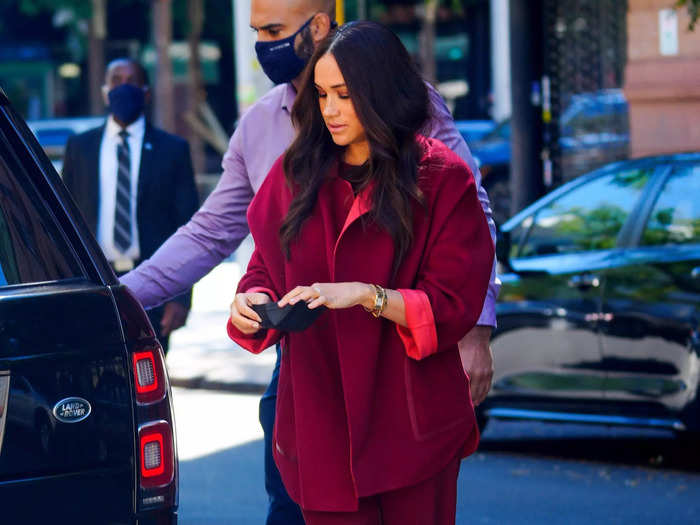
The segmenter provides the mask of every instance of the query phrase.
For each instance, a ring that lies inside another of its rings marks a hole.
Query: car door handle
[[[596,288],[600,286],[600,280],[599,276],[593,274],[585,273],[586,274],[575,275],[570,278],[568,282],[568,286],[582,289],[591,288]]]
[[[691,270],[691,277],[694,279],[700,279],[700,266],[699,266],[697,267],[696,267]]]

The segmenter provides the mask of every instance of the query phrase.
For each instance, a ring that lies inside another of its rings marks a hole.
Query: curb
[[[170,382],[171,386],[192,389],[197,389],[229,392],[233,393],[254,394],[262,394],[267,390],[267,385],[241,382],[242,383],[232,383],[220,381],[215,381],[209,380],[204,377],[184,378],[176,378],[170,377]]]

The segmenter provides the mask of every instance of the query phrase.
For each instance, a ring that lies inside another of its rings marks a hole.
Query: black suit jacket
[[[137,191],[137,221],[141,259],[148,259],[166,239],[180,226],[187,222],[198,207],[198,198],[188,143],[183,139],[146,124],[142,148]],[[101,142],[104,130],[102,126],[68,138],[63,167],[63,180],[82,212],[91,231],[96,235],[98,222],[100,191],[99,168]],[[191,301],[191,291],[175,298],[189,308]]]

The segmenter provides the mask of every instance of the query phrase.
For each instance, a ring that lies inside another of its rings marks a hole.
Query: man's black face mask
[[[145,105],[145,94],[143,88],[129,83],[125,83],[115,87],[109,91],[108,95],[109,105],[109,109],[116,119],[125,124],[130,124],[136,120],[142,113]]]

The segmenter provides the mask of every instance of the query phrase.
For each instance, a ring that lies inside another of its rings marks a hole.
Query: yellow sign
[[[344,2],[344,0],[336,0],[336,20],[339,25],[341,25],[345,23]]]

